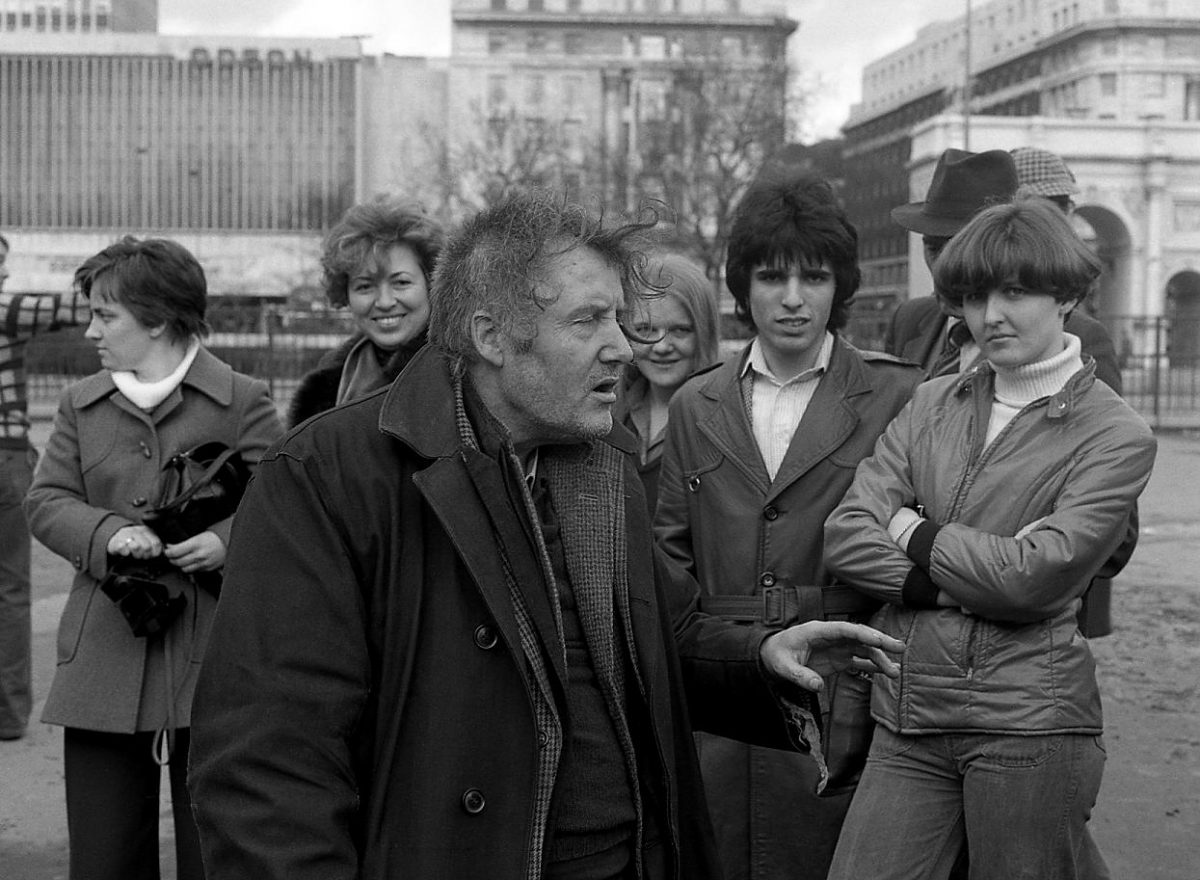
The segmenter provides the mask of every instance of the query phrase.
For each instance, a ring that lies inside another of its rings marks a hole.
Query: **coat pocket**
[[[62,665],[72,662],[77,654],[85,626],[93,605],[99,595],[103,601],[109,601],[100,594],[97,582],[89,578],[87,584],[74,586],[69,595],[60,620],[57,636],[57,664]]]

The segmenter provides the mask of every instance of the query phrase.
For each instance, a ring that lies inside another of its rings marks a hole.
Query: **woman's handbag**
[[[144,515],[143,522],[166,543],[175,544],[201,533],[235,513],[251,476],[249,470],[237,451],[218,441],[212,441],[173,455],[163,467],[158,504]]]

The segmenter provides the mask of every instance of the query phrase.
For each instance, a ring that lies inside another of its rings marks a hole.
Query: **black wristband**
[[[932,521],[924,520],[913,529],[910,535],[906,552],[909,558],[921,568],[928,572],[930,566],[930,560],[933,544],[940,527]]]

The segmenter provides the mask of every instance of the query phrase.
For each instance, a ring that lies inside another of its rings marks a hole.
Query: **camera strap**
[[[161,767],[169,764],[175,743],[176,719],[174,676],[174,666],[171,649],[174,638],[174,627],[167,629],[161,640],[164,653],[166,702],[166,719],[156,732],[152,742],[152,750],[155,763]]]

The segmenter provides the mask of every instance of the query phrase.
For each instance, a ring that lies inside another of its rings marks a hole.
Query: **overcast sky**
[[[165,33],[331,37],[360,34],[371,38],[364,45],[369,53],[389,52],[405,55],[448,55],[450,47],[450,0],[160,0],[160,29]],[[791,52],[810,79],[817,76],[822,84],[809,132],[818,137],[834,136],[846,117],[851,103],[860,99],[861,69],[868,62],[909,42],[923,24],[963,14],[967,0],[821,0],[787,0],[791,16],[802,23],[791,39]]]

